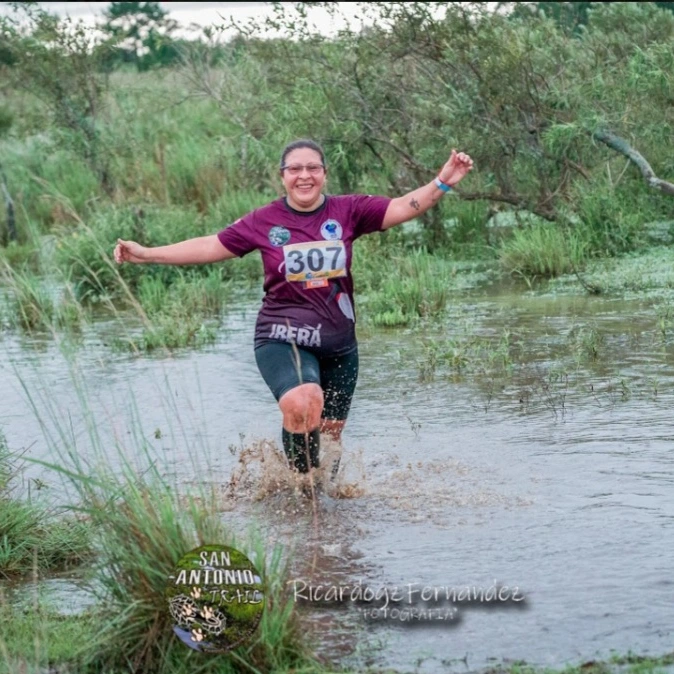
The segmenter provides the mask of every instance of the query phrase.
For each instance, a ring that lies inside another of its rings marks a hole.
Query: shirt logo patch
[[[280,247],[284,245],[289,241],[291,237],[291,233],[287,228],[280,226],[273,226],[269,232],[268,237],[271,244],[276,247]]]
[[[329,219],[324,222],[321,226],[320,232],[323,238],[327,240],[338,240],[342,238],[343,231],[341,225],[337,220]]]

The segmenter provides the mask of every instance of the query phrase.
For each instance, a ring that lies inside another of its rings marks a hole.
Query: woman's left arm
[[[473,162],[469,155],[452,149],[450,157],[440,171],[437,178],[442,185],[437,184],[435,180],[403,196],[391,200],[385,214],[381,229],[385,230],[419,216],[436,204],[439,200],[448,190],[443,189],[443,185],[450,188],[462,180],[473,168]]]

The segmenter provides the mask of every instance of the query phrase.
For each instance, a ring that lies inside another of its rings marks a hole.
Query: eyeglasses
[[[312,164],[302,165],[296,164],[298,165],[284,165],[280,167],[281,171],[287,170],[289,174],[295,176],[300,175],[305,168],[310,175],[319,175],[324,168],[324,164]]]

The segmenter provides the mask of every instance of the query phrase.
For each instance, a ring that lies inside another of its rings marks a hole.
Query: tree
[[[83,158],[97,178],[103,190],[110,196],[115,192],[109,164],[109,158],[102,145],[100,129],[100,117],[107,88],[107,77],[100,68],[108,45],[94,44],[90,32],[82,23],[74,24],[69,20],[62,21],[35,5],[26,3],[15,7],[16,14],[0,18],[0,39],[12,65],[5,68],[5,75],[12,86],[24,90],[40,99],[49,111],[53,127],[53,137]]]
[[[159,2],[112,2],[104,13],[106,22],[99,27],[110,36],[117,45],[113,61],[133,63],[140,72],[154,67],[170,65],[178,59],[179,54],[171,34],[177,29],[177,23],[168,17],[168,13],[160,7]]]
[[[611,177],[605,182],[607,164],[619,150],[635,164],[637,147],[650,161],[639,166],[650,187],[668,195],[670,182],[656,177],[669,173],[674,83],[674,15],[650,3],[597,3],[588,14],[587,28],[579,33],[560,29],[558,22],[542,13],[527,13],[518,19],[492,11],[483,3],[386,2],[358,4],[371,15],[368,29],[344,29],[332,40],[311,32],[301,11],[313,3],[278,4],[271,29],[284,28],[290,39],[254,40],[245,32],[249,56],[264,66],[256,86],[258,100],[280,102],[274,108],[274,125],[289,135],[310,134],[322,141],[333,158],[331,173],[346,192],[358,186],[363,176],[377,174],[395,194],[431,179],[446,148],[467,147],[479,168],[467,187],[456,190],[464,200],[484,200],[531,212],[551,221],[568,222],[567,215],[585,208],[578,197],[597,191],[612,210],[602,215],[603,222],[620,215]],[[444,234],[440,216],[425,229],[431,243],[441,242]],[[226,109],[236,106],[236,95],[221,90],[220,104]],[[659,208],[659,195],[651,193],[647,202]]]
[[[597,6],[597,2],[576,1],[558,2],[547,2],[515,3],[510,15],[514,17],[521,17],[534,12],[541,12],[546,16],[553,19],[560,27],[566,30],[578,31],[580,27],[588,24],[588,12]],[[652,4],[674,12],[674,2],[665,2],[657,1]]]

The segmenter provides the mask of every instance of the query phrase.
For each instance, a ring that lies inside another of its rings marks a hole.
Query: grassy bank
[[[87,664],[86,652],[94,642],[101,622],[106,619],[105,615],[88,613],[76,616],[65,616],[48,609],[27,613],[19,613],[4,606],[0,620],[0,674],[37,674],[49,669],[60,674],[79,674],[93,670]],[[629,653],[622,655],[617,654],[606,660],[595,660],[559,668],[541,668],[523,662],[498,664],[483,670],[470,670],[478,674],[668,674],[674,665],[674,653],[658,656]],[[416,674],[420,670],[382,670],[374,668],[348,669],[312,661],[305,661],[288,668],[244,667],[242,671],[271,672],[292,672],[299,674]],[[166,665],[160,670],[136,670],[141,674],[158,671],[168,674],[187,674],[195,671],[216,673],[238,671],[232,665],[232,658],[228,656],[206,656]],[[105,669],[112,674],[127,674],[132,670],[123,666],[116,669]]]
[[[91,527],[84,518],[57,512],[41,504],[38,499],[17,495],[17,477],[19,470],[17,457],[9,451],[5,437],[0,430],[0,577],[5,579],[41,575],[48,572],[59,571],[78,565],[92,557]],[[34,484],[34,492],[42,486],[39,481]]]
[[[586,265],[582,274],[583,280],[599,294],[615,297],[632,298],[642,298],[655,300],[670,301],[674,299],[674,248],[660,245],[628,253],[617,257],[593,260]],[[579,292],[581,286],[576,275],[565,275],[549,283],[549,291],[557,293]]]
[[[0,672],[37,671],[55,662],[67,672],[146,672],[171,674],[190,671],[219,672],[270,672],[301,671],[318,667],[305,633],[301,630],[286,581],[288,561],[279,548],[267,548],[259,535],[237,536],[227,527],[218,495],[203,488],[188,494],[163,478],[156,464],[141,446],[130,460],[119,455],[120,465],[114,470],[105,463],[88,469],[73,448],[64,447],[58,461],[49,467],[65,480],[78,496],[73,506],[87,522],[89,560],[87,579],[88,593],[96,599],[96,608],[80,616],[59,616],[54,606],[41,605],[38,599],[22,607],[11,607],[1,598],[0,651],[4,656]],[[213,542],[234,547],[253,560],[263,579],[265,607],[261,623],[251,639],[225,657],[213,658],[188,649],[175,637],[164,589],[181,556],[198,546]],[[38,521],[38,510],[3,497],[0,503],[0,532],[9,559],[0,558],[4,574],[30,569],[33,562],[46,569],[62,568],[64,558],[71,559],[69,541],[76,535],[76,523],[69,521],[61,527],[50,521]],[[90,440],[100,442],[94,429]]]
[[[505,666],[497,666],[486,670],[485,674],[579,674],[583,673],[590,674],[657,674],[669,672],[674,664],[674,652],[660,656],[648,656],[629,653],[625,655],[617,654],[606,660],[590,661],[575,665],[570,665],[562,669],[538,668],[523,662]]]

